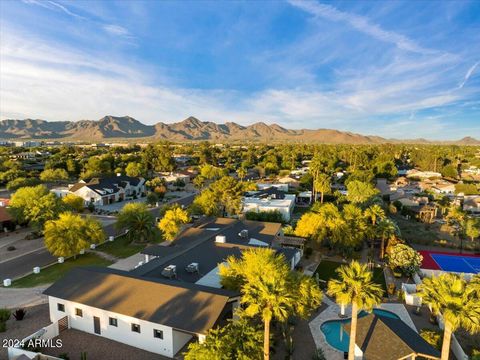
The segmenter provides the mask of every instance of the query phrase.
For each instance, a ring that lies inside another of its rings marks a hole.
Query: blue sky
[[[130,115],[147,124],[179,121],[191,115],[205,121],[225,122],[232,121],[245,125],[257,122],[276,123],[289,128],[331,128],[398,138],[456,139],[465,136],[480,136],[480,1],[340,1],[336,2],[300,1],[231,1],[227,2],[181,1],[104,1],[21,0],[0,2],[0,118],[40,118],[50,120],[97,119],[105,115]]]

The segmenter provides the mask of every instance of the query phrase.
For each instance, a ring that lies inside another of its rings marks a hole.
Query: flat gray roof
[[[160,324],[195,334],[205,334],[216,323],[228,302],[240,294],[231,291],[207,287],[194,284],[145,277],[141,278],[127,272],[105,268],[83,267],[73,269],[61,279],[45,290],[44,294],[66,300],[147,321]]]

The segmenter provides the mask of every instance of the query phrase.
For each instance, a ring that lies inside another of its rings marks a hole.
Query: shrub
[[[312,360],[326,360],[326,358],[322,349],[320,348],[318,348],[315,352],[312,357]]]
[[[26,315],[27,311],[25,309],[21,308],[15,311],[13,315],[17,321],[22,321]]]
[[[0,322],[5,322],[10,318],[11,312],[10,310],[3,308],[5,309],[0,309]]]
[[[426,329],[421,329],[420,332],[421,337],[428,343],[438,350],[441,350],[443,341],[443,331],[438,330]]]

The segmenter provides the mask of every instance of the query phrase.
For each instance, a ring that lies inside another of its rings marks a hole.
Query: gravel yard
[[[43,304],[25,308],[27,312],[26,317],[21,321],[16,321],[12,313],[10,320],[7,321],[7,331],[0,334],[0,341],[3,346],[4,339],[21,340],[27,336],[32,334],[43,327],[50,324],[48,304]],[[0,349],[0,359],[7,359],[7,349],[2,346]]]

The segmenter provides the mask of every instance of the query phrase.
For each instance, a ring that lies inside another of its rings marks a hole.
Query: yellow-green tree
[[[22,224],[26,223],[41,231],[46,221],[57,218],[64,207],[59,198],[48,190],[44,185],[39,185],[32,187],[23,187],[19,189],[12,195],[8,210],[17,221]]]
[[[159,223],[158,227],[163,233],[165,239],[169,241],[173,241],[179,233],[181,226],[189,221],[189,216],[187,211],[178,206],[173,208],[166,211],[164,216]]]
[[[71,209],[72,211],[81,212],[84,210],[84,199],[74,194],[67,194],[66,196],[62,198],[62,202],[63,202],[67,208]]]
[[[244,306],[246,315],[252,317],[258,317],[264,322],[264,359],[268,360],[270,352],[270,325],[273,318],[283,323],[291,316],[299,316],[305,318],[321,303],[322,293],[312,278],[291,271],[283,255],[278,255],[273,249],[265,248],[255,248],[243,252],[241,258],[229,257],[226,265],[220,265],[219,270],[222,285],[227,288],[239,290],[242,294],[241,302]]]
[[[61,214],[57,220],[51,220],[46,222],[44,231],[45,245],[49,252],[54,256],[65,257],[74,256],[79,253],[82,249],[87,249],[91,244],[95,244],[104,241],[106,237],[102,227],[101,223],[96,220],[89,217],[83,218],[80,215],[67,212]]]
[[[366,265],[353,260],[349,265],[341,265],[336,271],[340,279],[333,279],[328,282],[328,288],[327,293],[331,296],[335,297],[337,303],[342,306],[352,304],[352,315],[348,356],[348,360],[354,360],[357,322],[358,312],[362,310],[370,311],[373,307],[381,302],[383,291],[381,286],[373,282],[373,273],[368,270]]]
[[[448,360],[450,351],[450,345],[452,332],[461,327],[472,333],[480,332],[480,293],[478,285],[478,278],[473,282],[468,284],[464,278],[456,274],[446,273],[437,277],[425,278],[419,288],[419,292],[422,298],[423,303],[430,305],[434,314],[443,316],[444,324],[444,335],[441,356],[441,360]]]

